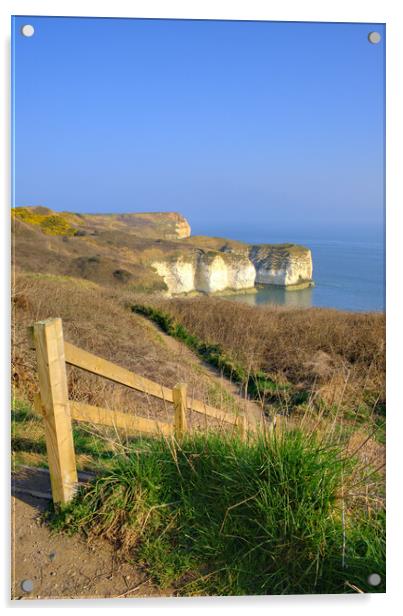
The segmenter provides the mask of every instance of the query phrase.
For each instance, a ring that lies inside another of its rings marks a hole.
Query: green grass
[[[343,415],[353,423],[354,427],[364,426],[369,432],[373,432],[373,435],[376,441],[383,445],[386,445],[386,408],[383,404],[370,410],[367,405],[363,403],[353,410],[349,409],[345,410]]]
[[[138,563],[142,564],[161,588],[173,587],[178,595],[240,595],[356,592],[354,586],[365,592],[385,592],[385,519],[382,511],[368,515],[347,507],[343,522],[341,493],[343,481],[350,476],[354,463],[353,459],[344,460],[338,447],[324,444],[298,430],[260,438],[246,443],[236,438],[209,433],[189,436],[179,444],[163,439],[144,441],[140,449],[137,443],[128,454],[115,459],[113,465],[90,487],[82,490],[71,504],[50,518],[54,529],[106,537]],[[383,583],[375,588],[368,587],[367,578],[372,573],[380,573]]]
[[[32,411],[30,404],[26,401],[17,398],[13,402],[11,414],[11,447],[14,465],[25,464],[36,466],[47,467],[47,461],[46,446],[42,419]],[[98,433],[94,433],[94,428],[88,424],[73,422],[73,434],[77,465],[78,469],[91,471],[108,468],[116,455],[117,445],[115,444],[116,434],[111,430],[103,429]]]
[[[232,394],[218,383],[211,382],[208,386],[207,395],[209,404],[218,408],[224,407],[226,410],[235,414],[241,414],[242,412],[241,405]]]

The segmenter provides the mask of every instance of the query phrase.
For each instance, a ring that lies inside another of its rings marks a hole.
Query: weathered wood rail
[[[123,430],[129,434],[143,433],[153,435],[162,435],[179,439],[187,432],[187,422],[186,411],[190,410],[236,426],[243,439],[246,435],[247,425],[246,416],[232,414],[208,405],[201,401],[188,397],[186,384],[179,383],[172,389],[166,387],[64,341],[61,318],[55,318],[35,323],[31,329],[36,351],[40,393],[36,403],[40,410],[44,421],[45,435],[53,501],[57,504],[65,504],[73,498],[78,483],[72,427],[72,420],[80,421],[108,426]],[[80,402],[69,399],[67,382],[66,363],[173,404],[174,410],[174,420],[171,424]]]

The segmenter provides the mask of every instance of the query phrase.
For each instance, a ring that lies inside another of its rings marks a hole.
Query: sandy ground
[[[82,538],[76,535],[71,537],[60,534],[52,534],[47,526],[41,520],[41,515],[48,507],[50,500],[44,496],[50,491],[49,479],[46,473],[22,469],[13,477],[12,516],[12,581],[11,598],[16,600],[56,598],[91,598],[158,597],[173,595],[170,591],[163,594],[151,584],[144,571],[132,564],[119,560],[113,548],[108,542],[100,540],[89,544]],[[32,592],[24,592],[21,585],[25,581],[32,581]],[[29,490],[45,495],[41,497],[33,496],[25,492],[29,480]]]

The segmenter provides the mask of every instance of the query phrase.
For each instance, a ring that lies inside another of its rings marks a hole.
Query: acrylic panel
[[[385,24],[45,17],[15,16],[12,20],[12,240],[13,244],[12,433],[12,595],[13,599],[273,595],[385,592],[385,243],[384,238]]]

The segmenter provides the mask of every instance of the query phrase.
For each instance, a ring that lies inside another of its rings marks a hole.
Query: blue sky
[[[44,205],[53,209],[86,212],[177,211],[187,216],[196,232],[263,226],[305,228],[314,225],[326,228],[383,225],[384,187],[384,76],[385,30],[383,25],[121,19],[18,17],[13,19],[14,145],[14,205]],[[25,22],[35,25],[35,36],[26,39],[19,32]],[[371,45],[366,37],[374,29],[382,34],[381,44]]]

